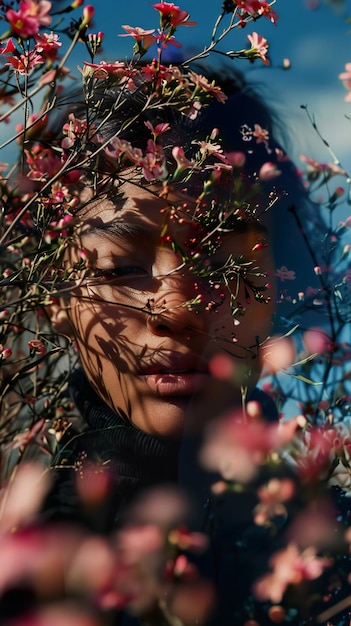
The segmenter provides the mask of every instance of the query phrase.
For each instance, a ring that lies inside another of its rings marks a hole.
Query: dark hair
[[[277,136],[281,136],[279,119],[262,98],[245,79],[243,74],[228,66],[217,69],[202,65],[187,70],[182,67],[184,74],[192,69],[220,87],[227,97],[225,104],[211,97],[194,118],[188,116],[172,103],[172,98],[167,102],[154,100],[151,106],[145,106],[149,98],[155,94],[155,85],[139,74],[135,82],[135,88],[132,92],[123,82],[110,76],[97,82],[85,102],[81,101],[68,109],[78,118],[86,119],[88,124],[97,128],[104,143],[118,135],[121,140],[128,141],[135,147],[145,150],[151,134],[144,122],[151,122],[154,127],[160,123],[169,123],[170,129],[158,139],[166,155],[169,172],[176,167],[172,152],[174,145],[180,145],[188,159],[192,158],[198,149],[196,141],[205,139],[214,129],[218,129],[222,147],[225,152],[245,152],[246,158],[243,174],[249,183],[256,181],[261,166],[267,162],[273,163],[281,173],[275,180],[260,183],[262,197],[267,199],[267,206],[272,194],[279,199],[267,212],[276,269],[283,268],[283,272],[278,272],[278,303],[276,321],[276,332],[285,332],[288,326],[298,323],[304,326],[318,325],[319,321],[313,301],[320,284],[314,272],[314,261],[309,250],[319,250],[327,229],[321,213],[310,200],[295,166],[285,153]],[[121,173],[102,150],[91,168],[87,163],[87,184],[89,184],[90,169],[110,176],[112,181]],[[259,143],[242,131],[246,128],[253,129],[257,124],[269,133],[269,144]],[[120,196],[112,184],[109,195],[113,201],[114,195]],[[63,123],[61,118],[54,132],[59,133]],[[189,194],[196,195],[198,190],[195,185]],[[284,267],[289,271],[285,274],[289,279],[284,278]]]
[[[246,155],[245,176],[255,180],[262,165],[268,161],[274,163],[281,173],[279,177],[271,181],[261,183],[262,193],[269,199],[273,191],[280,198],[269,210],[269,225],[276,266],[295,272],[296,280],[285,280],[281,272],[278,277],[278,323],[277,329],[285,330],[287,317],[301,322],[301,314],[313,309],[312,298],[297,296],[302,292],[306,295],[306,287],[311,294],[318,290],[317,279],[313,270],[314,265],[307,242],[315,249],[319,248],[326,229],[323,219],[307,195],[296,167],[285,153],[276,137],[279,124],[263,100],[245,81],[243,74],[228,68],[217,70],[202,66],[194,68],[206,77],[209,82],[215,81],[227,96],[225,103],[213,100],[209,106],[204,106],[193,120],[170,104],[145,108],[145,103],[150,94],[151,86],[147,81],[140,81],[132,92],[109,80],[103,81],[94,94],[91,113],[98,123],[107,118],[101,125],[100,132],[105,141],[115,136],[117,130],[123,129],[119,137],[142,149],[146,147],[151,134],[144,123],[148,121],[155,125],[167,121],[171,128],[161,139],[170,169],[175,165],[170,152],[175,145],[181,145],[186,157],[190,159],[198,148],[195,142],[208,136],[217,127],[224,152],[244,151]],[[269,145],[258,143],[251,137],[249,143],[243,129],[253,129],[257,124],[269,132]],[[303,318],[302,322],[307,325],[318,322],[310,316]],[[102,160],[99,165],[103,170],[107,164]]]

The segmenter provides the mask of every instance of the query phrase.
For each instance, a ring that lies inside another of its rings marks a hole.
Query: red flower
[[[52,4],[47,0],[21,0],[18,10],[9,9],[6,13],[6,18],[10,24],[13,33],[25,39],[38,34],[40,26],[49,26],[51,22],[51,17],[49,14]]]
[[[16,49],[16,48],[11,37],[6,43],[7,44],[3,47],[0,47],[0,54],[8,54],[13,53]]]
[[[167,28],[169,26],[175,28],[181,25],[188,26],[193,26],[197,23],[188,21],[189,15],[186,11],[182,10],[177,6],[172,3],[161,2],[154,5],[155,10],[156,10],[160,13],[161,25],[163,28]]]
[[[15,71],[22,75],[29,75],[32,70],[39,64],[44,63],[43,57],[34,50],[18,56],[7,56],[8,62],[6,65],[11,65]]]
[[[44,55],[46,60],[55,60],[57,56],[57,51],[62,45],[62,43],[58,41],[59,37],[58,35],[53,33],[48,34],[46,33],[35,35],[36,45],[36,50]]]
[[[264,0],[263,1],[257,0],[233,0],[234,3],[242,12],[247,13],[255,17],[264,16],[268,18],[275,25],[279,17],[277,13],[273,10],[271,8],[268,2]]]
[[[90,74],[97,79],[104,79],[108,76],[111,75],[121,78],[124,76],[129,76],[131,73],[130,69],[127,68],[124,62],[119,61],[113,62],[108,62],[102,61],[98,64],[96,64],[84,61],[84,67],[82,71],[83,77]]]
[[[250,14],[254,14],[258,12],[258,10],[260,7],[260,1],[258,0],[233,0],[234,4],[240,9],[245,12]]]
[[[28,178],[35,181],[44,181],[53,177],[61,167],[62,163],[60,157],[56,155],[56,153],[48,148],[44,149],[41,145],[37,144],[31,151],[25,150],[26,160],[29,169]]]
[[[278,14],[271,8],[267,1],[261,3],[261,7],[258,11],[259,15],[262,15],[266,17],[275,25],[276,25],[276,23],[279,18]]]

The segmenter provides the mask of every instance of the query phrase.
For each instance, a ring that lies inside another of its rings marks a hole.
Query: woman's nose
[[[192,332],[207,333],[209,325],[209,314],[206,310],[206,301],[209,299],[203,284],[193,277],[182,275],[175,275],[163,281],[162,288],[158,291],[157,296],[149,305],[150,312],[147,318],[147,328],[154,334],[161,336],[180,334],[184,332]]]

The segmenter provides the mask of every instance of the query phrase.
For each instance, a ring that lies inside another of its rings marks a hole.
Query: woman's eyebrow
[[[112,222],[100,222],[97,224],[91,224],[81,232],[83,237],[92,236],[92,235],[102,237],[109,235],[129,240],[143,236],[150,236],[150,232],[142,224],[126,222],[110,221]]]

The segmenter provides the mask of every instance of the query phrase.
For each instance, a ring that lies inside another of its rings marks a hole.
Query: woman
[[[290,266],[295,253],[288,240],[300,235],[290,208],[298,197],[302,211],[300,183],[294,169],[272,136],[270,119],[265,107],[239,84],[237,74],[224,80],[224,93],[204,76],[172,69],[164,84],[174,92],[178,85],[203,84],[206,104],[197,111],[192,102],[165,105],[162,96],[155,106],[147,108],[153,88],[143,77],[133,78],[133,89],[96,78],[95,68],[87,76],[88,118],[92,123],[97,158],[88,160],[90,171],[85,171],[72,236],[62,262],[66,274],[72,281],[62,287],[61,301],[49,309],[55,329],[76,342],[81,365],[71,378],[70,391],[85,422],[81,432],[67,431],[57,456],[56,484],[46,505],[52,518],[75,520],[85,516],[76,493],[77,481],[92,464],[107,469],[114,485],[105,506],[88,523],[107,533],[122,524],[126,511],[144,490],[161,484],[180,485],[192,500],[192,524],[212,533],[212,550],[200,568],[220,586],[219,612],[212,623],[231,623],[241,615],[242,601],[267,554],[265,533],[254,540],[255,571],[247,551],[241,554],[233,543],[250,531],[253,499],[226,498],[226,523],[218,523],[217,504],[203,513],[214,477],[199,466],[198,457],[203,435],[212,423],[230,411],[242,408],[248,400],[256,400],[266,421],[278,419],[273,402],[255,387],[262,367],[261,350],[271,333],[277,298],[275,266]],[[227,355],[235,372],[228,380],[214,376],[219,355]],[[76,142],[81,115],[76,111],[70,130]],[[289,315],[289,298],[285,293],[283,316]],[[217,100],[208,102],[212,90]]]
[[[277,411],[272,401],[256,388],[262,366],[262,350],[273,328],[273,317],[278,299],[284,330],[300,285],[298,278],[291,294],[276,285],[276,266],[299,270],[293,263],[296,235],[303,239],[295,223],[304,217],[299,177],[272,135],[271,120],[264,106],[243,87],[237,74],[222,78],[222,87],[208,76],[187,69],[150,64],[138,69],[119,63],[107,65],[87,64],[83,71],[84,103],[69,114],[60,133],[46,136],[45,142],[26,142],[25,160],[28,178],[34,185],[33,215],[20,226],[39,236],[28,281],[18,286],[34,298],[39,290],[40,314],[50,318],[55,333],[39,335],[51,338],[58,332],[78,351],[79,363],[69,380],[70,392],[81,415],[82,427],[76,430],[51,413],[63,405],[48,404],[52,425],[60,439],[52,468],[55,482],[42,511],[46,519],[79,522],[105,535],[123,527],[131,509],[146,490],[162,485],[181,487],[191,501],[191,526],[204,529],[210,538],[210,550],[198,567],[217,587],[218,600],[212,623],[233,623],[249,613],[251,583],[267,560],[267,533],[252,529],[252,512],[256,496],[211,498],[211,484],[219,477],[210,473],[198,462],[203,438],[223,415],[235,412],[240,423],[251,400],[264,421],[277,421]],[[106,471],[111,487],[99,506],[82,506],[81,488],[91,473]],[[33,354],[37,355],[36,384],[51,401],[50,377],[41,366],[43,344],[38,340],[29,342]],[[300,253],[302,279],[309,282],[304,261]],[[30,324],[20,310],[20,322],[33,329],[33,319]],[[66,372],[58,369],[57,377],[64,387]],[[245,548],[249,533],[251,554]],[[45,422],[45,404],[40,407]],[[317,229],[307,225],[318,238]],[[249,605],[241,606],[244,595]]]

